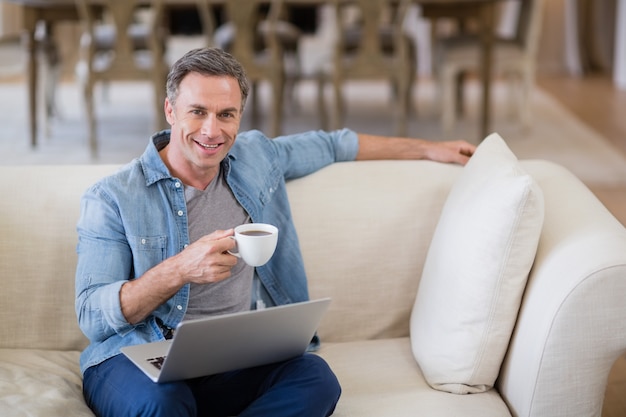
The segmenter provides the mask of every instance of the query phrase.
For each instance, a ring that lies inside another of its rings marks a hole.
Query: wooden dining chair
[[[392,105],[395,122],[395,134],[404,136],[407,131],[408,116],[411,106],[413,82],[416,75],[416,55],[414,41],[404,30],[403,26],[411,0],[333,0],[335,13],[335,38],[332,61],[320,69],[318,79],[318,108],[323,128],[327,129],[329,125],[325,96],[326,84],[332,84],[334,119],[330,127],[337,128],[343,126],[347,105],[342,90],[349,80],[385,79],[389,81],[393,100]]]
[[[50,136],[52,128],[51,121],[54,117],[60,115],[57,97],[57,90],[61,77],[62,63],[61,56],[57,42],[52,32],[53,26],[42,21],[37,24],[34,37],[41,65],[39,77],[41,76],[44,107],[43,112],[43,127],[46,137]]]
[[[96,118],[94,102],[94,86],[98,83],[109,83],[115,81],[139,80],[151,82],[154,88],[155,130],[166,128],[166,124],[163,107],[165,98],[165,83],[168,67],[165,60],[165,51],[164,30],[162,26],[163,16],[163,0],[152,0],[147,11],[150,16],[149,22],[137,23],[136,14],[140,10],[146,11],[145,1],[135,0],[104,0],[95,4],[87,0],[75,0],[83,30],[80,43],[79,58],[76,71],[83,90],[89,134],[89,144],[92,156],[96,157],[98,152]]]
[[[505,77],[511,82],[509,86],[512,90],[511,98],[517,96],[517,106],[521,123],[524,128],[529,128],[531,123],[530,95],[534,85],[542,22],[543,4],[544,0],[525,0],[520,2],[515,33],[512,37],[496,37],[492,48],[492,72],[493,76]],[[480,70],[481,40],[477,34],[462,34],[438,40],[435,45],[434,70],[439,83],[441,102],[441,124],[444,132],[450,132],[456,123],[457,115],[462,109],[464,74],[476,73]]]
[[[289,82],[294,80],[299,70],[298,46],[301,33],[297,28],[284,20],[284,0],[230,0],[223,3],[223,18],[224,24],[216,28],[211,37],[207,38],[207,43],[217,46],[231,53],[243,66],[251,83],[251,93],[247,105],[250,109],[252,128],[262,128],[261,115],[259,108],[259,85],[264,82],[269,83],[271,94],[269,134],[273,136],[281,135],[282,130],[285,90]],[[216,24],[206,6],[216,4],[216,0],[198,0],[203,8],[200,13],[203,26],[207,27]]]

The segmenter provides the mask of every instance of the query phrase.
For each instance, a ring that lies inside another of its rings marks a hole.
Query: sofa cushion
[[[30,416],[65,417],[69,416],[82,417],[94,417],[85,403],[82,394],[82,379],[78,363],[80,353],[76,351],[65,351],[18,349],[0,349],[0,415],[4,417],[23,417]]]
[[[533,178],[521,166],[500,135],[492,134],[482,142],[454,185],[445,203],[428,252],[411,318],[411,337],[413,353],[428,382],[433,388],[454,393],[473,393],[489,390],[495,382],[514,327],[526,281],[535,256],[543,220],[543,194]]]
[[[412,416],[443,417],[458,416],[503,417],[511,415],[504,401],[496,390],[469,396],[461,396],[431,389],[422,375],[412,355],[409,337],[334,343],[323,343],[318,353],[329,363],[341,384],[342,394],[332,417],[407,417]]]

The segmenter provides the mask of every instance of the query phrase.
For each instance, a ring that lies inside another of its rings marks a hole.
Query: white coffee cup
[[[273,254],[277,245],[278,233],[278,229],[273,225],[261,223],[250,223],[237,226],[234,230],[234,234],[233,238],[237,244],[236,252],[232,251],[227,252],[242,259],[249,265],[254,267],[263,265],[269,261]]]

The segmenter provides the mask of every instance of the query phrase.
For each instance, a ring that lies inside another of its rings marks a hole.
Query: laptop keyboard
[[[166,357],[167,356],[162,356],[153,358],[145,359],[157,368],[159,370],[161,369]]]

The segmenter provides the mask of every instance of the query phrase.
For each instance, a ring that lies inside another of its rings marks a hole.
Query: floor
[[[614,87],[610,78],[600,75],[581,78],[569,77],[539,77],[538,82],[539,86],[554,96],[586,123],[600,133],[626,155],[626,119],[624,111],[626,107],[626,90],[619,91]],[[622,188],[613,189],[609,188],[600,189],[596,188],[594,192],[622,223],[626,225],[626,189]],[[621,415],[626,417],[626,407]]]
[[[599,132],[609,140],[619,149],[626,154],[626,121],[624,110],[626,106],[626,91],[620,91],[614,88],[609,78],[605,76],[590,76],[583,78],[543,77],[538,78],[538,83],[544,90],[549,92],[585,122]],[[615,363],[610,375],[603,408],[602,417],[626,417],[626,354]],[[626,188],[595,188],[591,189],[598,197],[621,222],[626,226]]]

